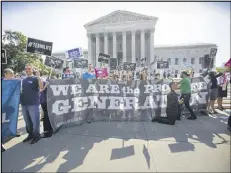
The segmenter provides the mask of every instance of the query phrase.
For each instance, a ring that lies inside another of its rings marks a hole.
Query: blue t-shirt
[[[92,74],[88,72],[86,72],[82,74],[82,79],[84,80],[95,79],[96,78],[95,74]]]
[[[20,99],[21,100],[21,104],[27,106],[35,105],[39,105],[40,104],[39,93],[39,85],[37,77],[33,76],[29,76],[31,77],[27,77],[22,80],[22,91]]]

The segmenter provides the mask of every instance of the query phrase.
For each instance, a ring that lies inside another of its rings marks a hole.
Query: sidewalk
[[[168,172],[179,172],[230,172],[230,134],[226,129],[227,118],[231,111],[227,109],[226,113],[222,112],[217,116],[200,116],[196,121],[192,121],[185,119],[178,121],[175,126],[171,126],[155,123],[139,122],[141,123],[125,122],[97,122],[76,127],[71,127],[63,129],[49,139],[41,139],[37,144],[31,145],[27,143],[23,145],[22,141],[26,136],[24,122],[21,115],[19,118],[19,125],[18,127],[21,137],[13,139],[4,145],[7,151],[2,153],[2,172],[75,172]]]

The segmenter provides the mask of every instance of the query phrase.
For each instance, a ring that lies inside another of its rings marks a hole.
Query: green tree
[[[43,60],[41,56],[42,55],[34,54],[26,52],[27,37],[20,32],[8,30],[6,30],[3,35],[2,40],[2,48],[5,49],[6,49],[7,57],[7,63],[6,65],[2,65],[2,69],[9,68],[13,69],[16,72],[21,72],[24,70],[25,66],[26,63],[30,63],[34,65],[35,67],[43,72],[43,71],[47,71],[50,72],[50,69],[45,66],[42,62]]]
[[[227,68],[225,67],[216,67],[216,71],[219,73],[221,73],[225,72]]]

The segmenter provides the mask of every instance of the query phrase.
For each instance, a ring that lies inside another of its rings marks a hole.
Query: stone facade
[[[155,17],[147,16],[135,13],[124,11],[119,10],[96,20],[84,25],[87,31],[88,41],[88,61],[98,68],[100,66],[97,60],[99,53],[103,53],[108,54],[113,58],[118,58],[119,65],[125,62],[136,62],[140,63],[140,59],[146,58],[148,62],[154,61],[150,58],[152,58],[154,54],[154,36],[155,26],[158,19]]]
[[[155,26],[158,18],[126,11],[122,11],[118,10],[89,23],[83,26],[87,29],[88,45],[88,50],[84,50],[83,54],[86,59],[95,66],[99,67],[100,65],[97,60],[99,53],[109,54],[113,58],[117,58],[120,65],[124,62],[136,62],[138,67],[141,65],[141,58],[147,58],[146,65],[151,69],[156,70],[157,61],[163,60],[164,61],[169,61],[170,67],[164,71],[171,73],[180,72],[185,69],[184,62],[188,62],[192,67],[196,73],[200,73],[204,69],[208,67],[209,61],[208,60],[211,48],[217,48],[216,44],[209,44],[202,43],[186,45],[154,46],[154,40]],[[53,55],[65,59],[65,52],[60,52],[58,53],[53,53]],[[215,62],[215,57],[212,65],[214,68]],[[71,67],[71,63],[66,64]]]

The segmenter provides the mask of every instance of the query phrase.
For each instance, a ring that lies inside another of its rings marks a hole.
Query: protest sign
[[[62,74],[62,79],[74,79],[75,77],[75,75],[73,74]]]
[[[46,56],[46,58],[44,64],[49,67],[51,67],[55,69],[59,69],[59,70],[63,68],[63,66],[64,60],[62,60],[53,56]]]
[[[211,48],[210,53],[210,58],[214,59],[215,55],[216,57],[217,52],[217,48]]]
[[[101,53],[99,53],[98,62],[104,63],[107,64],[109,63],[110,55],[105,54]]]
[[[97,78],[103,78],[108,76],[108,73],[107,68],[95,68],[96,79]]]
[[[122,65],[117,66],[118,71],[122,71],[124,68],[124,64],[120,64]]]
[[[157,61],[157,69],[165,69],[169,68],[169,62],[167,61]]]
[[[21,86],[21,81],[19,80],[2,80],[2,98],[1,102],[2,110],[2,119],[1,117],[2,123],[2,141],[4,141],[10,137],[16,136],[17,130],[18,115],[19,109],[20,96]]]
[[[27,52],[40,54],[44,55],[51,56],[52,52],[52,49],[53,43],[51,42],[44,41],[32,38],[28,38],[27,43]]]
[[[82,48],[77,48],[69,50],[68,50],[66,55],[67,55],[66,59],[67,57],[67,61],[72,61],[82,57],[83,55],[83,53]]]
[[[117,58],[110,58],[110,70],[116,70],[117,68]]]
[[[136,63],[130,63],[124,62],[123,66],[123,70],[128,71],[135,71],[136,69]]]
[[[7,64],[6,50],[4,49],[2,49],[1,52],[1,64]]]
[[[74,60],[74,68],[81,68],[85,69],[88,68],[88,60],[81,58]]]
[[[55,131],[63,125],[76,124],[82,124],[85,120],[91,116],[96,121],[151,121],[154,116],[166,116],[167,95],[170,91],[169,85],[165,80],[135,81],[120,81],[118,82],[114,80],[99,80],[95,79],[89,80],[69,79],[71,80],[51,80],[48,89],[48,111],[51,124],[54,130]],[[191,85],[192,89],[192,96],[190,102],[190,104],[197,115],[202,110],[206,109],[208,98],[208,94],[207,85],[202,78],[194,78]],[[182,114],[188,114],[187,110],[183,107]],[[177,92],[180,98],[178,90]]]

